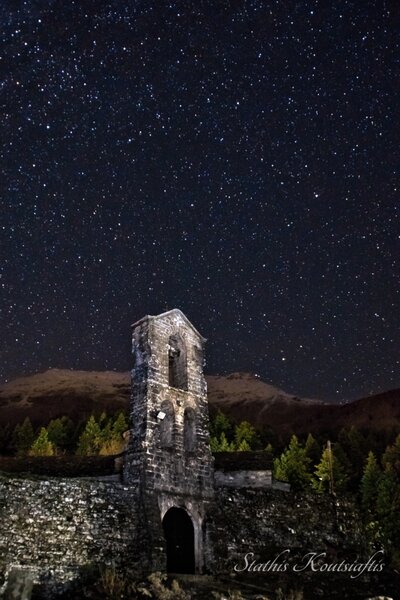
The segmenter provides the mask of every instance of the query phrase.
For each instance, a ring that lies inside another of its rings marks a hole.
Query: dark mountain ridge
[[[298,398],[263,381],[257,376],[247,373],[233,373],[226,376],[207,376],[208,392],[211,415],[219,409],[228,414],[236,421],[247,420],[257,427],[270,427],[277,433],[286,437],[293,432],[299,434],[310,432],[337,431],[344,427],[353,425],[359,429],[375,431],[400,431],[400,390],[393,390],[364,398],[345,404],[335,405],[316,400]],[[53,418],[68,414],[75,422],[87,419],[89,415],[128,409],[130,390],[130,374],[112,371],[98,372],[53,369],[42,373],[16,379],[0,387],[0,424],[13,426],[28,416],[35,426],[46,424]]]

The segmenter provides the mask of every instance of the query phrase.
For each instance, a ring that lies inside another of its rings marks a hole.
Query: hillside
[[[211,413],[219,409],[228,414],[238,421],[247,420],[258,426],[269,426],[281,433],[291,432],[294,421],[298,421],[297,428],[302,431],[302,424],[308,424],[309,415],[313,415],[317,409],[324,409],[328,406],[320,400],[301,399],[262,381],[261,379],[248,373],[233,373],[227,376],[207,376],[209,402]]]
[[[207,376],[208,392],[211,414],[220,409],[238,420],[248,420],[257,426],[271,427],[278,433],[285,435],[295,432],[299,434],[307,432],[334,431],[344,426],[354,425],[361,429],[385,430],[400,429],[400,389],[365,398],[343,405],[326,404],[322,401],[298,398],[275,387],[248,373],[233,373],[226,376]],[[35,425],[46,424],[50,419],[67,414],[74,420],[86,419],[91,413],[110,412],[127,408],[130,388],[129,372],[121,373],[111,371],[93,372],[52,369],[45,372],[13,380],[0,388],[0,423],[13,425],[29,416]]]
[[[110,412],[126,408],[128,404],[130,384],[129,373],[121,373],[109,371],[101,372],[63,370],[58,369],[52,369],[45,372],[16,379],[11,381],[0,388],[0,421],[4,423],[9,422],[13,425],[28,416],[36,426],[47,422],[51,419],[63,415],[69,415],[73,420],[86,419],[91,413],[99,413],[105,410]]]

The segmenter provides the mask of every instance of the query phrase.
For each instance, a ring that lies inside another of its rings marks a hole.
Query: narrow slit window
[[[195,411],[190,407],[185,409],[184,416],[184,448],[186,452],[191,453],[195,451],[196,447],[196,418]]]
[[[188,390],[187,363],[186,348],[183,339],[178,335],[172,335],[169,339],[169,385],[175,388],[184,390]]]
[[[161,418],[159,426],[160,432],[160,444],[162,448],[171,448],[173,445],[174,437],[174,433],[175,415],[173,406],[171,402],[167,401],[162,403],[159,414]]]

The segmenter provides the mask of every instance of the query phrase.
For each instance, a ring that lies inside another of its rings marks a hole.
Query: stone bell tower
[[[130,437],[124,465],[124,480],[137,491],[144,532],[143,544],[147,550],[148,569],[180,572],[203,572],[205,563],[205,522],[207,511],[213,496],[213,461],[209,443],[209,422],[206,384],[203,372],[205,340],[179,309],[174,309],[156,316],[146,316],[133,325],[133,354],[132,385],[130,415]]]

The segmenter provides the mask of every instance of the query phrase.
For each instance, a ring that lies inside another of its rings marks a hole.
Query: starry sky
[[[217,374],[248,370],[291,393],[338,401],[400,386],[399,319],[400,309],[399,144],[400,23],[397,2],[222,0],[171,1],[4,1],[0,8],[0,151],[1,155],[0,380],[51,368],[128,370],[130,363],[130,324],[146,314],[156,314],[178,306],[207,338],[207,372]]]

